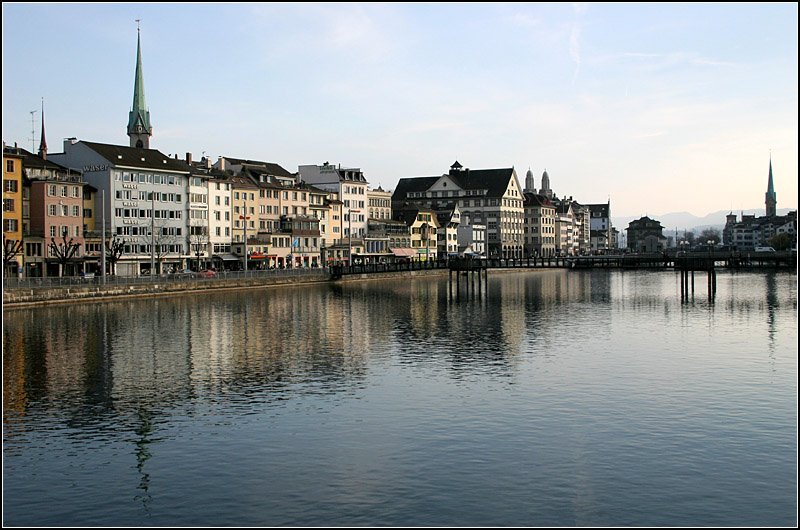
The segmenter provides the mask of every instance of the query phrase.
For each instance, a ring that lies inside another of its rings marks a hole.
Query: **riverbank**
[[[125,298],[142,298],[214,291],[247,289],[318,283],[335,283],[393,278],[404,278],[422,275],[427,276],[448,274],[447,269],[432,269],[381,273],[382,274],[352,274],[333,280],[327,271],[321,270],[315,273],[299,275],[276,275],[247,277],[174,280],[160,282],[99,284],[14,288],[6,288],[3,292],[3,310],[41,305],[63,304]]]

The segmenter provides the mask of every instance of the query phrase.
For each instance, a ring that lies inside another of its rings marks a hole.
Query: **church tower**
[[[523,191],[526,193],[536,193],[534,178],[533,174],[530,168],[529,168],[526,174],[525,183],[525,187]]]
[[[549,175],[545,169],[542,176],[542,186],[539,192],[540,196],[541,195],[547,196],[549,198],[553,198],[553,193],[550,187],[550,182]]]
[[[46,160],[47,156],[47,147],[45,135],[45,124],[44,113],[43,98],[42,100],[42,109],[41,114],[42,118],[41,129],[41,136],[39,149],[38,153],[39,157]]]
[[[152,134],[152,127],[150,123],[150,115],[146,105],[144,89],[143,73],[140,40],[140,31],[137,26],[137,56],[132,110],[129,113],[129,119],[127,129],[127,133],[130,139],[130,147],[149,149],[149,141]]]
[[[771,156],[770,156],[768,184],[765,200],[766,212],[766,216],[777,216],[777,211],[776,207],[777,205],[776,194],[774,190],[773,177],[771,161]]]

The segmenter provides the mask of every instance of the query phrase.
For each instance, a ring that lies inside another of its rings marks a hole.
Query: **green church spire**
[[[774,190],[773,176],[771,160],[771,154],[770,156],[769,169],[768,184],[768,188],[765,196],[766,216],[773,216],[777,215],[777,208],[776,210],[777,203],[776,194]]]
[[[129,119],[127,129],[127,133],[130,138],[130,146],[149,149],[149,140],[152,133],[152,127],[150,121],[150,114],[145,100],[140,35],[140,29],[137,27],[137,56],[132,110],[129,113]],[[137,26],[139,21],[137,18]]]

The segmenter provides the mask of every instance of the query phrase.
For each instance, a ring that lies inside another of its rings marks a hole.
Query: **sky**
[[[456,160],[469,169],[515,167],[522,186],[529,167],[539,188],[546,169],[554,192],[586,204],[610,202],[614,216],[687,212],[700,216],[719,210],[763,209],[771,156],[778,209],[797,207],[798,55],[797,4],[668,4],[464,3],[314,4],[2,3],[3,141],[38,150],[43,102],[49,153],[62,152],[64,137],[128,146],[126,128],[133,97],[137,27],[140,19],[145,94],[153,128],[150,147],[168,155],[242,158],[276,163],[294,173],[299,165],[329,163],[362,169],[371,186],[392,191],[400,178],[444,174]]]

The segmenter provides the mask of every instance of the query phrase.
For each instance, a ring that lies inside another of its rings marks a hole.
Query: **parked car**
[[[203,278],[213,278],[217,276],[216,271],[209,269],[207,270],[203,270],[198,273],[197,274],[198,277]]]
[[[770,246],[756,246],[755,248],[755,252],[775,252],[774,248]]]

